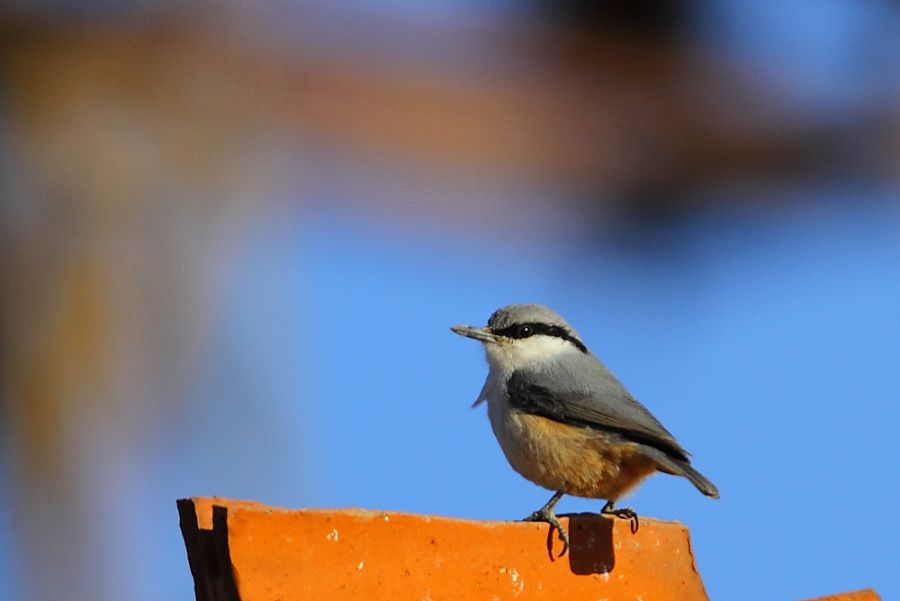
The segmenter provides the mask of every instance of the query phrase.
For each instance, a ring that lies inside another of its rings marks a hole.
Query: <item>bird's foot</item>
[[[563,548],[558,557],[562,557],[567,551],[570,544],[569,535],[565,528],[561,525],[558,519],[553,511],[544,507],[539,510],[534,512],[522,520],[529,522],[541,522],[550,524],[550,533],[551,537],[554,530],[557,532],[559,538],[563,544]],[[548,551],[551,544],[550,539],[548,539]]]
[[[638,514],[631,507],[614,509],[612,501],[609,501],[601,510],[601,514],[608,515],[630,520],[630,528],[632,533],[637,533],[639,526],[639,521]]]

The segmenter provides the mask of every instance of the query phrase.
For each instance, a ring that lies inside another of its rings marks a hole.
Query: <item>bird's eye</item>
[[[532,336],[534,332],[532,327],[527,325],[522,325],[517,328],[516,333],[516,338],[526,338]]]

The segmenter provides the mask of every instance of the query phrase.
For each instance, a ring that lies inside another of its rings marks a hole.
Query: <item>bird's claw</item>
[[[568,532],[560,523],[556,516],[551,512],[543,509],[534,512],[522,520],[528,522],[541,522],[550,524],[550,535],[552,536],[553,531],[556,531],[560,540],[564,545],[558,557],[565,555],[568,550],[570,545],[570,541]],[[548,539],[548,551],[551,546],[550,539]]]
[[[614,509],[611,503],[608,503],[601,511],[602,514],[611,515],[621,518],[630,520],[630,529],[633,534],[637,532],[639,527],[639,519],[638,515],[632,507],[624,508]]]

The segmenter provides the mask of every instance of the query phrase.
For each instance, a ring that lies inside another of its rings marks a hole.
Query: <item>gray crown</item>
[[[575,337],[579,337],[577,333],[562,316],[548,307],[540,304],[512,304],[498,309],[491,315],[487,325],[493,330],[500,330],[516,324],[531,323],[539,323],[562,327]]]

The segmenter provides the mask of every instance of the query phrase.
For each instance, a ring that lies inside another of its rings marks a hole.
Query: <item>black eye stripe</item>
[[[502,329],[494,329],[493,333],[500,336],[516,339],[541,334],[560,338],[570,341],[580,350],[586,353],[587,349],[584,343],[570,333],[564,327],[534,322],[536,323],[523,323],[511,325]],[[522,329],[524,325],[531,329],[531,333],[525,336],[522,335]]]

